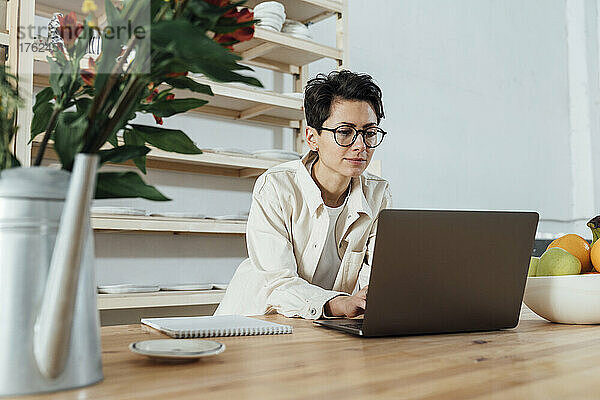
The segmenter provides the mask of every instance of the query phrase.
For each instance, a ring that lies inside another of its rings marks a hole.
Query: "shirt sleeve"
[[[264,283],[259,295],[265,299],[268,311],[275,311],[288,317],[300,317],[308,319],[317,319],[322,317],[325,302],[343,293],[325,289],[311,284],[299,276],[288,223],[290,217],[285,213],[273,182],[266,181],[258,183],[253,193],[253,199],[248,219],[247,238],[248,253],[256,273]]]
[[[378,223],[378,217],[372,227],[367,240],[367,249],[365,253],[365,259],[360,269],[356,288],[354,292],[358,291],[369,284],[373,255]],[[382,203],[381,210],[393,207],[392,206],[392,199],[389,187],[386,187]]]

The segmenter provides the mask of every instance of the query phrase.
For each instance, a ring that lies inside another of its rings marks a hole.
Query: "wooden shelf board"
[[[92,214],[92,226],[95,231],[100,232],[130,233],[153,232],[194,234],[222,234],[245,235],[246,229],[246,221],[229,221],[206,219],[178,218],[139,216],[105,215],[100,215]]]
[[[285,69],[292,71],[293,67],[298,67],[303,66],[324,58],[329,58],[335,60],[342,60],[343,56],[343,52],[338,49],[320,44],[309,40],[299,39],[284,33],[276,32],[257,27],[253,39],[249,41],[240,43],[234,46],[234,51],[246,61],[250,63],[255,60],[257,65],[278,71]]]
[[[259,158],[250,156],[238,155],[231,153],[218,153],[207,150],[200,154],[182,154],[167,152],[153,147],[147,157],[147,168],[174,171],[224,176],[246,178],[253,178],[257,177],[268,169],[274,166],[285,162],[285,160],[275,160]],[[58,160],[58,157],[53,148],[52,143],[49,143],[45,155],[45,160]],[[42,136],[38,136],[34,141],[32,145],[32,158],[34,158],[39,148],[39,144]],[[133,163],[127,163],[126,166],[133,166]]]
[[[220,303],[226,290],[205,290],[203,291],[162,291],[150,293],[110,294],[98,294],[98,306],[99,310],[119,309],[144,308],[155,307],[183,306],[200,305],[210,305]]]
[[[287,18],[290,19],[300,21],[306,23],[319,21],[337,13],[342,13],[343,9],[342,1],[336,0],[277,0],[284,5]],[[250,0],[243,5],[252,8],[265,0]]]

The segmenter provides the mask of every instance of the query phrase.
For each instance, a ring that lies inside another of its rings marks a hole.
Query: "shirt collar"
[[[303,156],[301,161],[298,165],[297,178],[299,182],[299,187],[307,204],[312,216],[320,206],[324,204],[322,199],[320,190],[312,178],[308,167],[317,159],[318,155],[315,151],[310,151]],[[353,212],[366,214],[372,218],[372,210],[366,198],[362,189],[362,181],[365,177],[361,176],[352,178],[351,183],[351,189],[348,198],[348,211]]]

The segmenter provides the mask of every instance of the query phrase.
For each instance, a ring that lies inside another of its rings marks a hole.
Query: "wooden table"
[[[316,399],[366,399],[381,398],[404,399],[545,399],[600,398],[600,326],[583,326],[550,324],[524,309],[519,326],[513,330],[480,333],[364,339],[315,326],[310,321],[273,316],[263,317],[268,320],[294,325],[294,333],[289,335],[217,338],[227,346],[225,353],[188,364],[160,364],[130,352],[127,347],[129,342],[164,337],[152,329],[134,325],[102,328],[103,356],[105,380],[99,384],[82,389],[43,395],[24,397],[19,399]]]

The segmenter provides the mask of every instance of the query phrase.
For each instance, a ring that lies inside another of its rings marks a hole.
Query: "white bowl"
[[[524,303],[536,314],[552,322],[568,324],[600,324],[600,274],[584,274],[578,275],[528,277],[524,297]]]
[[[254,12],[262,10],[266,10],[274,12],[279,12],[281,13],[285,11],[285,9],[284,5],[278,2],[274,1],[266,1],[268,2],[263,2],[256,5],[253,10]]]
[[[267,18],[274,19],[281,22],[283,25],[286,20],[285,17],[286,17],[285,13],[275,13],[267,11],[262,11],[254,14],[254,19],[262,19],[260,20]]]

